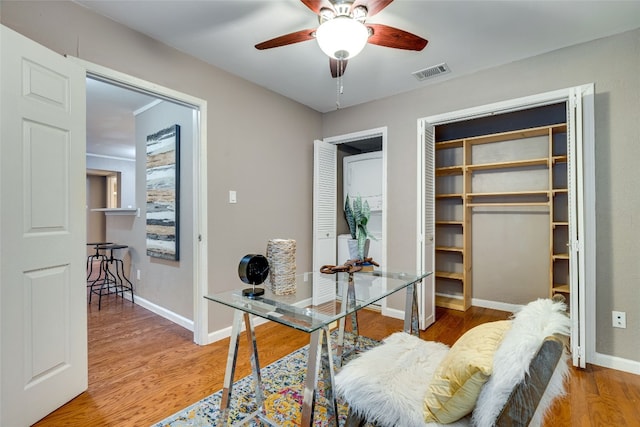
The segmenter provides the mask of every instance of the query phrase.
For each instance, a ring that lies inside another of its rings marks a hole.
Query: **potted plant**
[[[352,259],[364,260],[368,253],[369,238],[375,239],[368,231],[367,226],[370,216],[370,208],[366,199],[363,203],[361,196],[357,195],[352,204],[347,194],[344,208],[346,220],[348,224],[351,236],[356,250],[352,250],[352,242],[349,242],[350,255]]]

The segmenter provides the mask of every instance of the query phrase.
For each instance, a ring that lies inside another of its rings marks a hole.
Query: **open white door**
[[[1,80],[2,111],[1,116],[0,184],[1,190],[0,244],[1,378],[0,426],[26,426],[32,424],[87,389],[88,383],[85,254],[86,219],[85,214],[85,74],[83,69],[61,56],[3,26],[1,30],[2,49]]]
[[[418,250],[419,258],[417,264],[421,271],[435,271],[435,168],[434,147],[435,139],[433,126],[424,121],[418,123],[420,137],[418,150],[419,172],[418,176],[423,178],[417,187],[419,192],[417,200],[421,201],[418,207],[419,212],[418,216],[419,220],[418,227],[419,233]],[[435,276],[432,274],[424,279],[419,289],[419,327],[423,330],[435,322]]]
[[[594,184],[593,173],[585,174],[585,164],[590,165],[594,156],[593,137],[593,85],[586,85],[579,87],[571,88],[571,93],[568,100],[567,119],[569,220],[569,247],[570,310],[572,322],[571,339],[571,349],[574,366],[586,367],[586,281],[595,276],[595,271],[587,272],[587,265],[595,264],[595,257],[588,264],[586,260],[591,249],[590,245],[586,245],[586,231],[588,224],[595,227],[595,218],[586,218],[589,212],[594,211],[595,203],[587,200],[589,191],[593,192]],[[585,192],[585,187],[591,189]]]
[[[335,265],[336,259],[337,177],[337,146],[317,139],[314,143],[314,169],[313,192],[313,272],[319,271],[321,266],[329,264]]]
[[[337,145],[317,140],[314,143],[313,205],[313,271],[318,272],[322,265],[336,265],[337,189]],[[315,281],[313,285],[314,304],[320,304],[335,297],[335,286],[329,286],[325,283]]]

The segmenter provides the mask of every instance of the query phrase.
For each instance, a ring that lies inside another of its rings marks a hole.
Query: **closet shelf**
[[[440,295],[436,295],[436,306],[462,311],[466,310],[464,299],[461,298],[451,297]]]
[[[570,286],[565,284],[554,284],[552,290],[554,291],[552,292],[566,293],[570,293]]]
[[[557,156],[553,156],[552,159],[553,164],[558,163],[567,163],[568,161],[568,156],[566,155],[555,155]]]
[[[494,197],[527,196],[549,196],[549,190],[534,190],[532,191],[525,191],[503,192],[492,192],[472,193],[468,193],[465,195],[469,198],[478,197]]]
[[[444,199],[447,198],[458,198],[462,199],[463,195],[460,193],[444,193],[440,194],[436,194],[435,197],[436,198]]]
[[[467,203],[467,207],[473,208],[474,207],[530,207],[537,206],[548,207],[550,203],[546,202],[511,202],[513,203],[500,202],[492,203],[489,202],[485,203]]]
[[[466,167],[467,171],[474,172],[472,171],[491,170],[509,168],[514,168],[536,166],[548,166],[549,162],[549,158],[539,158],[535,159],[518,160],[490,163],[467,165]]]
[[[566,124],[558,124],[560,125],[544,126],[522,130],[509,131],[500,133],[469,138],[465,139],[467,143],[473,145],[491,143],[511,140],[522,139],[539,136],[549,136],[550,133],[558,133],[562,131],[566,131]]]
[[[436,176],[460,175],[464,174],[463,173],[463,167],[461,166],[449,166],[447,167],[439,167],[435,169],[435,172]]]
[[[463,221],[442,220],[441,220],[434,221],[436,225],[448,225],[463,226]]]
[[[453,272],[436,271],[435,273],[435,277],[454,280],[463,280],[463,273]]]
[[[436,251],[447,252],[454,252],[463,253],[464,249],[461,247],[438,246],[437,246],[435,248]]]
[[[454,140],[437,142],[434,145],[435,149],[438,150],[443,149],[460,148],[462,147],[464,143],[464,139],[458,139]]]

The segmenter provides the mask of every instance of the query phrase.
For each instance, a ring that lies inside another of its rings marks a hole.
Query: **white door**
[[[420,124],[420,145],[419,149],[420,171],[419,175],[422,179],[419,186],[419,194],[417,200],[422,201],[418,208],[420,212],[419,217],[418,265],[422,271],[429,271],[434,273],[423,280],[419,290],[419,327],[423,330],[435,322],[435,211],[435,151],[434,146],[435,140],[434,127],[423,121]]]
[[[594,261],[587,262],[587,250],[591,250],[586,244],[586,231],[587,225],[586,216],[591,210],[592,203],[587,201],[588,196],[585,187],[594,188],[593,168],[589,173],[585,173],[585,166],[593,157],[593,120],[588,116],[593,114],[593,85],[586,85],[581,87],[571,88],[570,95],[568,99],[567,120],[567,132],[569,216],[569,250],[570,310],[572,322],[571,337],[571,349],[574,366],[585,368],[586,364],[586,281],[595,274],[594,270],[587,275],[587,265],[595,264],[595,257],[590,258]],[[595,224],[595,218],[591,218],[589,222]]]
[[[337,146],[317,139],[314,143],[313,206],[313,271],[318,272],[323,265],[336,265],[337,189]],[[335,297],[335,282],[327,278],[316,277],[313,283],[313,304],[318,305],[331,300]]]
[[[1,254],[0,268],[1,344],[1,389],[0,426],[24,426],[32,424],[85,390],[88,384],[85,264],[85,75],[84,70],[57,54],[7,28],[2,26],[1,94],[2,98],[0,168],[1,208],[0,215]]]
[[[336,259],[337,185],[337,145],[317,140],[314,143],[314,167],[313,190],[313,271],[317,273],[322,265],[336,265]]]

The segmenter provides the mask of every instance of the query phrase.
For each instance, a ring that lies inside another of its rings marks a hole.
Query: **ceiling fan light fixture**
[[[366,26],[361,22],[346,16],[339,16],[321,24],[316,31],[316,39],[322,51],[328,56],[335,59],[349,59],[354,57],[361,52],[367,42],[369,36],[369,32]]]

